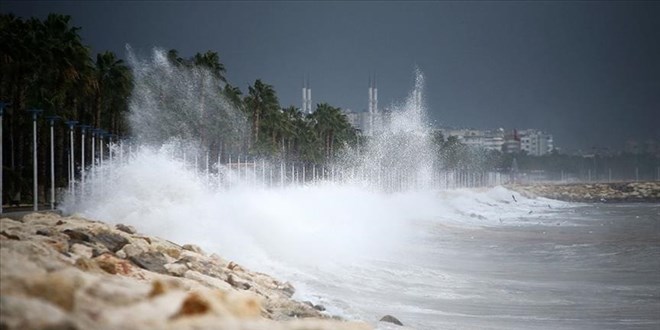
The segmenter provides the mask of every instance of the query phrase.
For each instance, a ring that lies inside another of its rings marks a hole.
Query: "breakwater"
[[[660,181],[650,181],[648,182],[627,182],[593,183],[543,184],[521,185],[510,185],[509,188],[528,196],[536,196],[565,201],[574,202],[601,202],[605,203],[626,202],[643,202],[660,203]]]
[[[324,306],[292,298],[295,291],[292,285],[262,273],[254,272],[214,254],[208,254],[195,245],[189,244],[180,245],[157,237],[139,234],[133,227],[124,225],[113,226],[75,216],[63,217],[55,214],[33,213],[16,220],[8,218],[0,218],[0,329],[283,329],[371,329],[369,324],[358,322],[348,322],[324,312]]]

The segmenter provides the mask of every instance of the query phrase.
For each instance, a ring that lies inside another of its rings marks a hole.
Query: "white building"
[[[521,151],[525,151],[530,155],[540,156],[550,153],[554,148],[552,135],[538,130],[530,129],[518,131],[514,130],[512,134],[506,134],[503,128],[492,130],[462,129],[439,129],[445,137],[456,136],[460,142],[466,145],[487,150],[493,150],[502,151],[506,153],[516,153]]]
[[[529,129],[527,130],[523,130],[519,132],[520,138],[520,149],[530,155],[539,156],[551,153],[554,148],[553,141],[553,136],[544,132],[537,130]]]

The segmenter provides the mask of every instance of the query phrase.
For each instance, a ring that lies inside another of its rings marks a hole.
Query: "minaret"
[[[308,77],[307,84],[307,95],[306,99],[307,103],[307,113],[310,114],[312,113],[312,102],[311,89],[309,86],[309,79]]]
[[[373,111],[373,90],[372,85],[371,74],[369,77],[368,98],[368,112],[370,115]]]
[[[311,114],[312,112],[311,87],[310,89],[309,84],[309,79],[308,77],[306,81],[304,77],[303,79],[302,96],[302,105],[301,112],[304,114]]]
[[[305,79],[303,76],[302,87],[302,104],[301,111],[303,114],[307,113],[307,88],[305,83]]]
[[[373,112],[374,114],[378,113],[378,92],[376,78],[374,74],[373,87]]]
[[[369,80],[369,95],[368,114],[367,112],[368,120],[368,130],[367,128],[368,135],[373,135],[374,129],[374,125],[377,108],[377,90],[375,86],[375,78],[370,75]]]

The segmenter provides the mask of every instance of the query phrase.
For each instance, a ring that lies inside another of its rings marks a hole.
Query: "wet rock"
[[[386,322],[395,324],[401,326],[403,326],[402,322],[401,322],[396,318],[394,316],[388,315],[384,315],[380,320],[380,322]]]
[[[104,246],[109,250],[114,253],[118,251],[124,247],[124,246],[130,242],[126,238],[119,234],[108,231],[103,231],[93,236],[93,241],[100,243]]]
[[[319,311],[324,311],[327,309],[322,305],[314,305],[313,308]]]
[[[138,266],[144,269],[154,272],[163,274],[167,274],[167,269],[163,266],[168,263],[168,261],[163,253],[159,252],[147,252],[134,256],[127,257],[129,260],[134,263]]]
[[[116,229],[129,234],[134,234],[137,232],[135,228],[133,226],[121,224],[117,224],[115,227]]]

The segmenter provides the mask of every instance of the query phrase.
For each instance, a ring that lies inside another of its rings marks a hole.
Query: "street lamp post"
[[[60,118],[57,116],[47,116],[46,118],[49,124],[50,130],[50,181],[51,185],[50,204],[51,210],[54,209],[55,199],[55,183],[54,160],[54,122]]]
[[[75,169],[74,146],[74,126],[79,122],[77,121],[70,120],[65,122],[69,126],[70,139],[69,162],[69,189],[71,193],[75,198],[74,183],[75,178],[75,174],[74,167]]]
[[[2,129],[4,108],[8,106],[10,104],[5,102],[0,101],[0,214],[4,213],[3,212],[2,204],[3,202],[3,144],[2,140],[3,134]]]
[[[96,175],[95,174],[95,170],[96,156],[95,149],[96,151],[96,139],[97,129],[90,129],[91,137],[91,156],[92,176]]]
[[[103,164],[104,152],[104,140],[107,135],[107,134],[104,130],[100,130],[99,136],[100,148],[100,152],[99,163],[102,167]]]
[[[38,175],[37,166],[38,168],[37,159],[37,122],[36,122],[38,115],[44,110],[38,109],[31,109],[28,111],[32,114],[33,126],[33,210],[36,211],[38,210]]]
[[[91,127],[88,125],[79,125],[79,126],[81,130],[81,189],[84,189],[85,179],[85,169],[86,165],[85,160],[85,135],[86,131]]]

